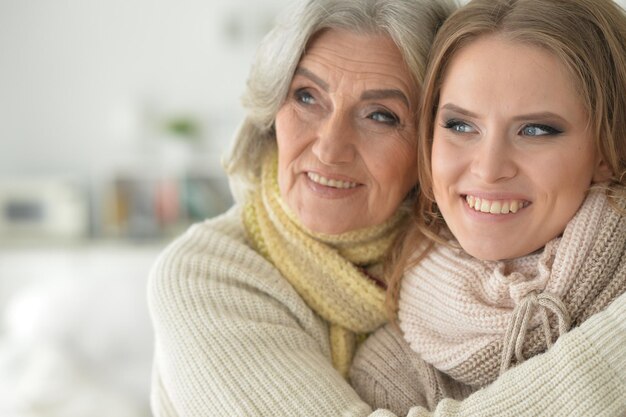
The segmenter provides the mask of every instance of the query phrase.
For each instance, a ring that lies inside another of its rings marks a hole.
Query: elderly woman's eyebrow
[[[405,104],[407,108],[410,108],[410,103],[406,95],[400,89],[376,89],[363,92],[360,98],[363,100],[378,99],[394,98],[399,99]],[[294,75],[304,76],[312,81],[325,91],[329,91],[329,84],[311,71],[303,67],[298,67],[295,72]]]
[[[312,81],[325,91],[329,91],[329,84],[311,71],[303,67],[297,67],[296,72],[295,70],[294,76],[296,75],[300,75],[310,79]]]
[[[402,91],[398,89],[375,89],[364,91],[361,95],[361,100],[381,99],[394,98],[399,99],[405,104],[407,108],[410,108],[410,104],[408,99],[406,95]]]

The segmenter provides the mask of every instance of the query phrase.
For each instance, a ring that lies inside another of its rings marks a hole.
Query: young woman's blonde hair
[[[415,205],[413,220],[402,241],[394,253],[389,280],[388,305],[391,314],[395,313],[401,278],[406,270],[421,260],[440,237],[446,226],[436,207],[432,189],[431,162],[431,147],[441,86],[449,63],[458,51],[468,44],[483,36],[496,35],[508,40],[542,48],[557,56],[569,72],[589,116],[588,122],[598,151],[612,172],[609,194],[623,196],[626,179],[626,17],[624,11],[612,0],[473,0],[455,12],[442,26],[433,44],[422,92],[419,120],[418,161],[420,192]]]
[[[261,162],[266,152],[275,146],[276,140],[274,129],[275,117],[286,96],[295,69],[308,44],[315,35],[326,29],[343,29],[362,34],[386,34],[392,39],[399,49],[413,78],[413,82],[419,87],[422,83],[429,51],[436,31],[456,7],[452,0],[310,0],[298,4],[284,13],[274,28],[264,39],[258,51],[250,73],[243,101],[247,114],[236,134],[233,148],[226,162],[227,173],[246,188],[254,187],[259,178]]]

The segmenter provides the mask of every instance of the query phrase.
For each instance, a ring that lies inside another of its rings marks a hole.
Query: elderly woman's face
[[[276,128],[279,162],[278,178],[281,195],[306,227],[316,232],[335,234],[375,225],[382,223],[392,216],[416,181],[416,127],[415,123],[416,89],[399,51],[391,39],[385,36],[359,35],[347,31],[331,29],[318,35],[309,45],[299,64],[292,80],[287,98],[276,116]]]

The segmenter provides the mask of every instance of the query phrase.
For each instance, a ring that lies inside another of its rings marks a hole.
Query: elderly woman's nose
[[[356,150],[354,145],[355,133],[350,118],[343,114],[333,114],[320,122],[315,141],[312,148],[313,152],[321,162],[331,165],[336,164],[349,163],[354,159]]]

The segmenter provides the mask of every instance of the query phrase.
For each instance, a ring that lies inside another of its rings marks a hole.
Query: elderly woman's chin
[[[364,186],[359,190],[355,190],[341,197],[335,196],[322,196],[308,195],[292,199],[287,198],[288,204],[293,211],[300,222],[307,228],[313,232],[327,234],[339,234],[367,227],[371,225],[367,213],[357,213],[360,211],[368,211],[366,198],[363,198],[367,191]],[[381,222],[390,216],[384,215],[380,216]],[[312,191],[307,194],[313,194]]]
[[[356,211],[367,204],[367,191],[366,186],[362,185],[348,189],[342,189],[319,183],[310,178],[312,174],[304,174],[295,175],[279,175],[279,180],[281,196],[298,221],[306,228],[315,233],[332,234],[338,234],[357,229],[363,227],[355,216]]]

